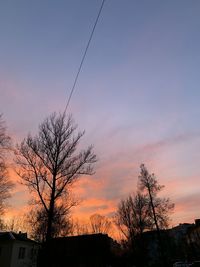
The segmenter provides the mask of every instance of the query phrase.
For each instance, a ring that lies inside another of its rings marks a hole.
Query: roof
[[[3,240],[7,241],[10,240],[24,241],[29,242],[31,242],[38,243],[32,240],[27,237],[27,233],[20,233],[22,232],[17,233],[10,231],[8,232],[0,232],[0,241]]]
[[[85,239],[89,240],[102,239],[106,239],[111,240],[111,238],[106,234],[99,233],[95,234],[91,234],[77,235],[73,236],[59,237],[53,239],[56,240],[76,240],[74,239],[79,240],[84,240],[82,239],[87,240]]]

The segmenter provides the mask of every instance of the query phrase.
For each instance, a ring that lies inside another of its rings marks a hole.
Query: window
[[[19,250],[18,259],[24,259],[25,257],[25,248],[24,247],[20,247]]]

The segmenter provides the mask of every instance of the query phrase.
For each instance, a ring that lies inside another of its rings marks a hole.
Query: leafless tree
[[[131,244],[133,244],[136,236],[142,234],[144,230],[145,230],[149,229],[150,225],[149,214],[148,202],[147,197],[139,192],[138,193],[123,200],[119,203],[117,212],[116,213],[115,218],[115,222],[117,226]]]
[[[111,230],[111,221],[109,221],[106,217],[99,214],[94,214],[90,217],[90,221],[91,231],[93,233],[99,233],[108,234]]]
[[[11,196],[10,193],[11,189],[13,188],[13,184],[10,180],[8,176],[8,172],[6,162],[6,154],[9,149],[10,149],[11,143],[10,137],[7,135],[6,130],[5,124],[2,118],[2,115],[0,115],[0,215],[2,215],[5,209],[7,199]]]
[[[19,231],[24,232],[29,232],[29,229],[27,223],[25,214],[23,214],[19,216],[14,216],[4,221],[4,230],[8,231],[19,232]]]
[[[170,212],[174,209],[174,204],[170,202],[169,198],[160,198],[157,196],[160,191],[164,188],[164,186],[159,184],[154,174],[150,174],[144,164],[141,164],[140,169],[141,167],[141,170],[139,178],[139,184],[138,184],[140,189],[147,194],[148,198],[150,217],[152,221],[152,228],[156,229],[157,233],[160,251],[161,261],[162,266],[166,266],[167,265],[165,255],[164,247],[162,237],[160,231],[160,229],[166,228],[168,225]]]
[[[38,208],[34,209],[32,209],[28,215],[26,220],[30,230],[30,236],[35,240],[40,242],[44,242],[46,240],[46,236],[48,223],[48,217],[44,209]],[[52,225],[52,236],[54,237],[63,236],[67,236],[72,233],[73,224],[72,223],[71,219],[67,210],[65,206],[61,205],[58,207],[54,207],[54,219]]]
[[[0,231],[6,230],[5,229],[5,224],[3,220],[1,218],[0,221]]]
[[[170,198],[160,198],[159,199],[158,194],[164,187],[164,186],[159,184],[154,174],[150,174],[144,164],[140,164],[142,165],[140,166],[141,170],[139,178],[139,189],[146,193],[148,197],[150,216],[152,220],[152,226],[156,226],[155,227],[158,232],[161,229],[166,228],[168,227],[169,219],[169,215],[172,210],[173,210],[174,206],[174,204],[170,202]]]
[[[75,219],[73,220],[72,221],[72,234],[75,235],[85,235],[91,233],[89,228],[90,228],[88,223],[84,222],[86,221],[82,221],[79,219]]]
[[[55,220],[55,209],[57,209],[66,203],[69,189],[74,182],[82,175],[89,175],[93,174],[93,163],[96,162],[96,157],[91,146],[77,153],[78,143],[85,132],[80,132],[76,133],[77,128],[71,116],[66,118],[66,114],[57,114],[55,113],[45,119],[44,121],[39,127],[38,135],[33,137],[29,134],[16,149],[16,161],[19,167],[17,172],[24,182],[35,195],[35,200],[42,206],[47,218],[46,240],[53,238],[53,224]]]
[[[4,122],[2,114],[0,114],[0,156],[1,160],[3,159],[5,155],[5,151],[8,152],[6,151],[10,148],[11,142],[11,140],[6,131],[6,129],[5,122]]]

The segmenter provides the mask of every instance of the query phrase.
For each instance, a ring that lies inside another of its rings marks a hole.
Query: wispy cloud
[[[173,146],[176,146],[180,144],[189,142],[193,140],[198,139],[200,138],[200,132],[196,132],[194,133],[188,132],[190,133],[179,134],[174,136],[170,136],[164,139],[151,143],[149,143],[140,148],[139,149],[140,154],[143,151],[147,152],[150,151],[150,152],[160,150],[167,149]]]

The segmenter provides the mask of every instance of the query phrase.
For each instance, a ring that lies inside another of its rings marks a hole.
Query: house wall
[[[38,247],[36,244],[29,242],[19,241],[15,241],[13,245],[12,255],[11,264],[9,267],[36,267],[37,259],[37,253]],[[20,247],[26,248],[25,249],[25,254],[23,259],[20,259],[19,257],[19,253]],[[32,250],[36,251],[35,252],[33,255]]]
[[[0,266],[3,267],[11,267],[11,263],[12,249],[12,243],[14,242],[10,241],[7,241],[4,240],[0,241]]]

